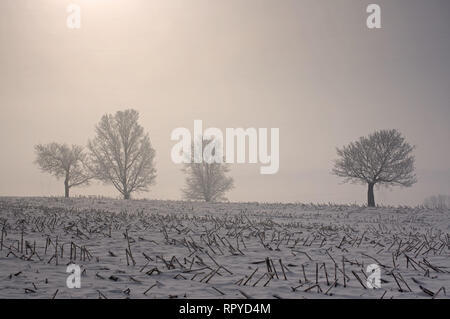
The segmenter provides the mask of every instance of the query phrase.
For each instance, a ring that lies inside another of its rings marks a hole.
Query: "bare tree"
[[[70,188],[82,185],[87,185],[92,177],[86,165],[86,155],[83,151],[83,146],[72,145],[71,147],[65,144],[51,143],[44,145],[39,144],[35,146],[36,158],[35,163],[40,167],[41,171],[54,175],[57,179],[64,178],[65,196],[67,199],[69,196]]]
[[[357,141],[351,143],[341,149],[337,148],[337,153],[339,157],[336,161],[332,173],[340,177],[344,177],[346,182],[362,183],[368,185],[368,207],[375,207],[374,186],[378,184],[380,185],[393,186],[397,185],[408,187],[413,185],[417,181],[414,173],[414,157],[412,153],[414,147],[408,144],[405,139],[396,129],[391,130],[381,130],[369,135],[368,137],[362,137]]]
[[[194,144],[192,144],[192,149],[190,157],[190,162],[185,164],[183,171],[187,174],[186,180],[186,184],[182,191],[185,198],[191,200],[203,200],[207,202],[226,200],[225,193],[234,187],[234,183],[233,178],[225,176],[229,171],[229,166],[222,161],[218,163],[214,161],[206,159],[202,151],[200,155],[202,159],[201,163],[195,163]],[[204,139],[197,139],[196,142],[200,151],[206,148],[210,143],[214,143],[213,139]],[[214,157],[217,147],[222,147],[216,144],[216,148],[212,148],[211,156]]]
[[[154,166],[155,150],[152,148],[148,134],[145,134],[143,128],[138,124],[139,114],[136,110],[117,111],[114,116],[109,114],[104,115],[96,127],[96,137],[87,144],[91,154],[92,169],[96,178],[106,183],[112,184],[123,196],[124,199],[129,199],[132,192],[137,192],[148,191],[148,187],[153,184],[156,177],[156,170]]]

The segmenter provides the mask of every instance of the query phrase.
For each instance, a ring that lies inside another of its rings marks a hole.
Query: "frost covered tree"
[[[332,174],[345,178],[346,182],[362,183],[368,185],[368,207],[375,207],[374,185],[397,186],[410,187],[417,181],[414,171],[414,156],[412,154],[414,147],[407,143],[402,135],[396,130],[383,130],[377,131],[367,137],[362,137],[357,141],[351,143],[341,149],[337,148],[337,153],[339,157],[335,162]]]
[[[221,145],[215,143],[216,141],[212,138],[202,138],[195,141],[197,147],[192,144],[191,154],[186,154],[190,159],[189,163],[186,163],[183,170],[187,175],[186,180],[186,184],[182,191],[185,198],[191,200],[203,200],[207,202],[212,202],[226,200],[225,193],[234,187],[234,183],[233,178],[225,175],[229,172],[229,165],[223,162],[223,156],[218,155],[222,160],[216,162],[217,154],[217,150],[221,149]],[[195,161],[195,153],[197,149],[202,162]]]
[[[96,135],[94,139],[89,141],[88,145],[92,165],[92,169],[96,178],[107,184],[111,184],[122,194],[124,199],[130,199],[131,193],[146,191],[154,183],[156,176],[156,170],[154,166],[155,150],[152,148],[149,136],[138,123],[139,113],[135,110],[118,111],[115,115],[107,114],[102,117],[96,128]]]
[[[86,155],[83,150],[82,146],[75,145],[69,146],[65,144],[51,143],[44,145],[39,144],[35,146],[36,158],[35,162],[43,172],[49,173],[59,179],[64,178],[65,197],[68,198],[70,190],[73,187],[83,185],[87,185],[92,177],[86,164]]]

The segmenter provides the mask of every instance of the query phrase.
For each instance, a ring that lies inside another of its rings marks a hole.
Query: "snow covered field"
[[[50,198],[0,198],[0,227],[2,231],[2,248],[0,252],[0,298],[433,298],[448,298],[450,293],[450,212],[415,208],[363,208],[355,206],[326,206],[293,204],[221,203],[215,204],[163,201],[95,199],[85,198],[72,199]],[[81,289],[68,289],[66,268],[71,260],[82,268]],[[378,264],[381,269],[381,289],[365,289],[368,264]]]

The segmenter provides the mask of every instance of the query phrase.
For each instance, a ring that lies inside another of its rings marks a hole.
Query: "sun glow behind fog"
[[[95,13],[96,15],[104,13],[104,14],[108,14],[108,12],[117,10],[124,13],[128,12],[129,10],[133,10],[137,9],[139,4],[140,0],[71,0],[70,3],[76,4],[80,6],[82,10],[86,10],[86,11]]]
[[[107,21],[115,20],[121,16],[121,15],[126,16],[130,13],[134,13],[136,19],[140,19],[139,10],[140,4],[144,3],[140,0],[51,0],[57,2],[57,5],[61,5],[65,7],[68,15],[70,6],[78,6],[81,12],[82,22],[89,23],[95,23],[96,20],[103,21],[104,19],[103,25],[108,25]],[[148,0],[152,2],[154,0]]]
[[[105,12],[118,9],[125,12],[131,10],[138,10],[144,7],[150,7],[153,9],[157,9],[162,8],[168,5],[172,5],[179,2],[179,0],[65,0],[67,5],[72,4],[80,5],[81,9],[92,10],[99,10]],[[59,2],[61,0],[55,0]]]
[[[125,32],[128,30],[136,28],[143,33],[157,31],[157,33],[165,33],[173,21],[177,19],[183,11],[188,10],[189,5],[189,1],[179,0],[65,0],[65,6],[74,5],[79,6],[81,13],[81,19],[83,26],[87,29],[83,32],[90,32],[89,28],[93,27],[95,31],[102,31],[106,37],[113,35],[118,32]]]

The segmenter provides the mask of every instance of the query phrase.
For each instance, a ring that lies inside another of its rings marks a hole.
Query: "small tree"
[[[414,173],[414,157],[412,153],[414,147],[408,144],[402,136],[396,129],[392,130],[381,130],[369,135],[368,137],[361,137],[358,141],[350,143],[349,145],[337,150],[339,158],[335,161],[335,165],[332,173],[343,178],[347,181],[366,184],[368,185],[368,207],[375,207],[374,186],[378,184],[381,185],[394,186],[396,185],[408,187],[413,185],[417,181]]]
[[[201,153],[202,163],[195,163],[194,146],[193,143],[190,158],[190,163],[185,164],[183,171],[187,174],[185,187],[182,190],[185,198],[191,200],[203,200],[207,202],[226,200],[225,193],[233,188],[234,181],[232,177],[227,177],[226,175],[229,171],[229,167],[225,162],[218,163],[212,160],[205,159],[206,153]],[[214,139],[204,139],[197,139],[196,142],[199,150],[204,150],[210,143],[214,143]],[[216,148],[213,148],[210,157],[215,157]]]
[[[87,144],[90,151],[92,165],[92,169],[96,178],[106,183],[111,184],[122,194],[124,199],[129,199],[132,192],[148,191],[148,187],[153,184],[156,177],[156,170],[154,166],[155,150],[152,148],[148,134],[145,134],[143,128],[138,124],[139,114],[136,110],[117,111],[114,116],[109,114],[104,115],[96,127],[96,137]]]
[[[424,206],[430,209],[450,209],[450,196],[442,195],[432,195],[434,196],[427,197],[424,201]]]
[[[92,178],[86,165],[86,156],[81,146],[73,145],[70,147],[65,144],[51,143],[44,145],[39,144],[35,146],[36,158],[35,163],[40,167],[41,171],[54,175],[57,179],[64,178],[65,197],[68,198],[70,190],[73,187],[88,184],[90,179]]]

